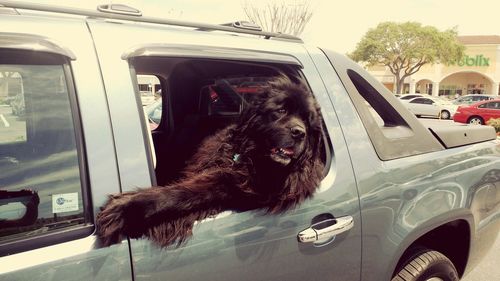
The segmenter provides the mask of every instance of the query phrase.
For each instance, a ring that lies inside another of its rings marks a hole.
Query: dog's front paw
[[[107,246],[118,243],[126,236],[133,238],[139,238],[143,236],[146,230],[144,215],[144,207],[134,199],[134,192],[110,196],[106,204],[101,208],[101,212],[97,216],[96,224],[97,228],[97,232],[103,246]]]

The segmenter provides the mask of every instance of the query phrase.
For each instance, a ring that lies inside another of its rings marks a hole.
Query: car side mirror
[[[13,227],[26,226],[34,224],[38,217],[38,206],[40,201],[37,193],[31,190],[9,191],[0,190],[0,228]]]

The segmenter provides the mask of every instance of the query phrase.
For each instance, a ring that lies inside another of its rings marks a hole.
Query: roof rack
[[[121,4],[103,5],[99,5],[97,11],[92,10],[58,6],[19,1],[0,0],[0,6],[18,9],[22,9],[39,11],[60,13],[77,15],[98,18],[113,19],[140,22],[162,24],[196,28],[196,29],[206,31],[222,31],[262,36],[266,39],[274,38],[283,39],[299,42],[304,42],[298,37],[286,34],[260,31],[256,28],[243,27],[239,24],[224,25],[208,24],[151,17],[143,17],[139,10]]]

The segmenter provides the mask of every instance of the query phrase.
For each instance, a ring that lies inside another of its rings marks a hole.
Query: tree
[[[417,73],[423,65],[438,63],[442,63],[447,65],[459,60],[463,56],[465,48],[457,39],[457,33],[456,28],[451,29],[441,32],[433,26],[423,26],[419,23],[413,22],[400,23],[388,22],[384,22],[379,24],[376,28],[370,29],[358,43],[355,50],[349,56],[357,62],[361,61],[367,63],[367,66],[382,65],[387,66],[395,77],[396,83],[396,93],[401,94],[405,78]]]
[[[264,7],[258,7],[247,1],[243,5],[243,10],[250,21],[256,23],[266,31],[282,33],[298,36],[302,33],[306,25],[310,20],[313,14],[309,5],[306,1],[280,1],[282,2],[275,1],[267,2]]]

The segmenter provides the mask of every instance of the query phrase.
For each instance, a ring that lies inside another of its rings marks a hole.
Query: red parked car
[[[456,112],[453,117],[453,121],[457,122],[473,124],[485,124],[489,119],[496,118],[500,118],[500,98],[495,100],[487,100],[468,105],[459,106]]]

